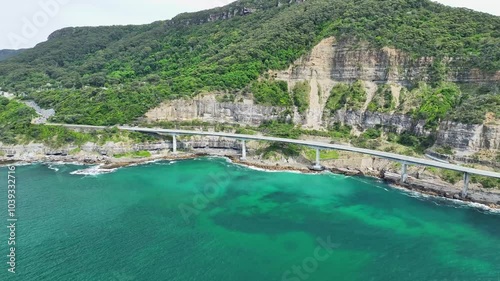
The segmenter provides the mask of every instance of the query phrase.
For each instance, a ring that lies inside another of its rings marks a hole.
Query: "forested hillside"
[[[68,28],[56,32],[45,42],[6,61],[0,62],[0,88],[35,99],[42,106],[54,108],[57,113],[54,121],[61,122],[106,125],[130,122],[163,100],[193,95],[202,91],[225,91],[231,93],[248,87],[269,69],[284,69],[324,38],[334,36],[340,40],[346,39],[367,42],[377,48],[388,46],[404,51],[415,58],[426,57],[453,58],[450,64],[464,68],[477,68],[489,74],[500,69],[500,17],[463,9],[450,8],[427,0],[312,0],[303,1],[242,0],[221,8],[189,14],[182,14],[171,20],[139,26],[129,26]],[[437,65],[437,71],[448,66]]]
[[[24,50],[17,50],[3,49],[5,50],[0,50],[0,61],[2,61],[14,56],[23,51]]]

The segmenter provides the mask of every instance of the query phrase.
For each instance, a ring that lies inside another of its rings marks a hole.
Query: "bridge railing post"
[[[406,183],[406,182],[408,178],[408,164],[406,163],[402,163],[401,176],[400,182],[403,184]]]
[[[468,194],[468,190],[470,181],[470,174],[468,173],[464,173],[464,185],[462,193],[462,197],[466,198]]]
[[[240,159],[240,160],[245,161],[247,156],[246,153],[247,155],[246,146],[246,141],[244,140],[241,141],[242,149],[242,155]]]

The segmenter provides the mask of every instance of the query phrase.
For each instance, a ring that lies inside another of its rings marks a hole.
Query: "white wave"
[[[257,167],[250,164],[250,165],[239,163],[237,163],[229,162],[233,164],[230,165],[234,165],[246,168],[253,170],[269,173],[289,173],[298,174],[311,175],[326,174],[326,172],[324,173],[310,173],[294,170],[273,170]]]
[[[480,203],[472,202],[468,202],[456,199],[433,195],[426,194],[416,191],[410,190],[394,185],[390,185],[390,186],[403,192],[407,196],[421,200],[431,200],[431,202],[438,206],[445,206],[454,208],[458,209],[463,208],[469,208],[492,214],[500,214],[500,209],[496,209]]]
[[[14,166],[16,167],[27,166],[39,164],[39,162],[29,162],[21,161],[19,162],[15,162],[11,164],[4,164],[0,165],[0,167],[7,167]]]
[[[56,172],[60,171],[58,170],[60,169],[56,167],[56,165],[49,164],[47,167],[50,169],[55,171]]]
[[[154,163],[155,165],[168,166],[172,165],[178,162],[176,161],[168,161],[163,160],[159,161],[155,161]]]
[[[140,161],[136,163],[132,163],[125,166],[123,167],[133,167],[146,165],[151,164],[156,164],[160,162],[165,161],[164,159],[154,159],[156,160]]]
[[[94,166],[89,168],[75,171],[74,171],[69,174],[75,175],[79,175],[96,176],[98,175],[111,173],[116,171],[118,169],[105,169],[100,167],[102,166]]]

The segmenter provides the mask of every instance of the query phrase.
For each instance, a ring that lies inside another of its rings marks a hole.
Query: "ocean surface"
[[[312,175],[283,172],[266,172],[232,164],[221,158],[202,158],[194,160],[159,162],[124,168],[101,174],[96,168],[73,165],[40,164],[17,167],[16,230],[16,275],[8,272],[7,168],[0,169],[0,280],[38,281],[43,280],[89,280],[248,281],[287,280],[291,281],[392,280],[400,281],[437,280],[500,280],[500,215],[483,210],[440,199],[419,196],[392,188],[376,179],[328,174]]]

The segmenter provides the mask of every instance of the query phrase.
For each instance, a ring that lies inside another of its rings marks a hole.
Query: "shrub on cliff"
[[[295,86],[292,91],[293,101],[299,112],[299,113],[303,114],[309,107],[309,101],[310,97],[309,96],[311,89],[309,82],[305,81],[301,82],[298,82]]]
[[[358,110],[362,109],[367,98],[364,85],[362,81],[359,80],[354,83],[348,84],[341,83],[334,86],[331,91],[331,94],[326,104],[325,109],[331,114],[338,110],[342,108],[349,110]]]
[[[271,81],[267,80],[253,83],[250,89],[254,96],[256,103],[260,104],[276,106],[290,106],[292,103],[292,101],[288,91],[288,86],[286,82],[282,81]]]

